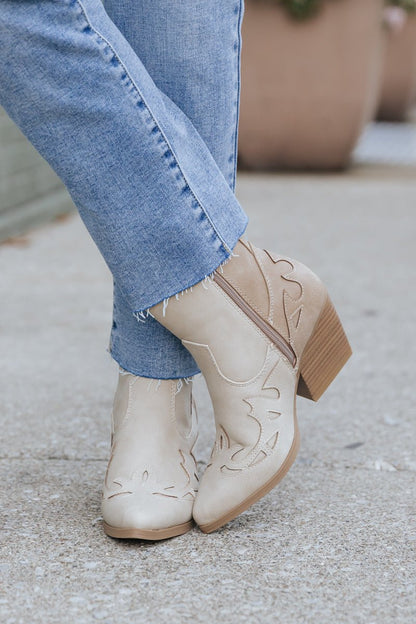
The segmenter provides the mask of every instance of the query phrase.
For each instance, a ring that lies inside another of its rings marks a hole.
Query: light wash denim
[[[136,314],[200,281],[227,259],[248,221],[234,194],[239,90],[240,29],[243,10],[242,0],[108,0],[104,8],[100,0],[0,0],[0,103],[65,183],[90,233],[114,276],[114,315],[110,354],[130,373],[157,378],[189,377],[199,371],[195,361],[178,340],[149,316],[140,324]]]

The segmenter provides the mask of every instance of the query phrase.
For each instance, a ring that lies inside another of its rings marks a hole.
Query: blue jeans
[[[234,194],[239,94],[240,31],[244,0],[107,0],[104,7],[100,0],[0,0],[0,103],[64,182],[84,222],[114,276],[114,315],[110,349],[112,356],[125,369],[137,375],[159,378],[189,377],[199,371],[191,355],[174,336],[149,316],[141,323],[139,313],[202,280],[228,258],[248,221]]]

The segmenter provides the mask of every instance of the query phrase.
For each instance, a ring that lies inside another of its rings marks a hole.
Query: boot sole
[[[214,521],[210,523],[199,525],[199,528],[205,533],[211,533],[235,518],[264,496],[274,488],[285,476],[294,462],[300,447],[300,438],[296,415],[294,422],[295,426],[295,435],[290,450],[283,463],[273,477],[241,503],[226,514]]]
[[[149,540],[153,541],[166,539],[184,534],[193,528],[195,522],[191,521],[163,529],[149,529],[127,528],[120,528],[109,525],[103,520],[103,527],[106,534],[111,537],[122,539],[134,539]]]

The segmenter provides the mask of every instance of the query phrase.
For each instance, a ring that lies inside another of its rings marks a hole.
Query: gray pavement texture
[[[114,540],[103,535],[100,516],[100,491],[109,451],[111,405],[118,369],[106,353],[111,313],[111,277],[77,216],[70,216],[0,247],[1,345],[1,427],[0,460],[1,500],[0,621],[5,624],[32,623],[150,623],[215,622],[353,624],[415,623],[416,619],[415,511],[416,479],[414,372],[416,361],[415,342],[416,170],[360,167],[342,175],[240,175],[238,193],[251,219],[248,235],[256,244],[293,256],[308,264],[325,280],[350,338],[355,355],[318,404],[298,400],[302,445],[297,461],[283,482],[262,500],[219,531],[206,536],[196,528],[184,536],[157,543]],[[198,449],[201,471],[207,461],[213,437],[212,412],[202,378],[194,383],[201,427]]]

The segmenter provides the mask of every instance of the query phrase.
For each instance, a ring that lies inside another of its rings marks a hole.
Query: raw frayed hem
[[[179,393],[182,389],[184,385],[188,385],[193,383],[194,379],[193,377],[187,377],[185,378],[181,378],[177,380],[177,385],[175,393],[175,395]]]
[[[121,375],[132,375],[136,377],[141,377],[149,380],[166,381],[192,380],[202,373],[196,366],[193,370],[188,370],[187,376],[183,376],[167,373],[167,376],[162,377],[158,377],[157,373],[153,375],[141,370],[127,370],[131,367],[126,368],[119,356],[114,353],[111,344],[106,350],[107,353],[110,359],[117,364],[119,371]],[[187,381],[183,382],[187,384]]]
[[[162,316],[165,317],[167,308],[171,300],[174,299],[179,300],[179,298],[193,291],[193,288],[200,285],[206,290],[208,290],[210,284],[214,282],[214,276],[216,272],[223,273],[223,267],[234,257],[238,257],[238,254],[231,252],[230,256],[223,261],[216,269],[206,276],[200,281],[193,285],[167,298],[163,299],[160,303],[163,303]],[[151,308],[148,308],[142,311],[132,313],[138,322],[146,322],[149,316],[155,318],[151,312]]]
[[[142,323],[146,321],[149,316],[153,318],[155,317],[151,314],[150,309],[146,309],[148,310],[137,312],[136,312],[133,314],[137,321]]]
[[[162,381],[176,381],[176,386],[175,395],[179,393],[185,385],[189,385],[193,383],[194,379],[194,375],[193,377],[188,377],[180,378],[172,380],[160,379],[152,378],[148,378],[147,390],[149,391],[154,390],[156,393],[159,389]],[[133,374],[124,369],[119,365],[119,374],[122,376],[129,375]]]

